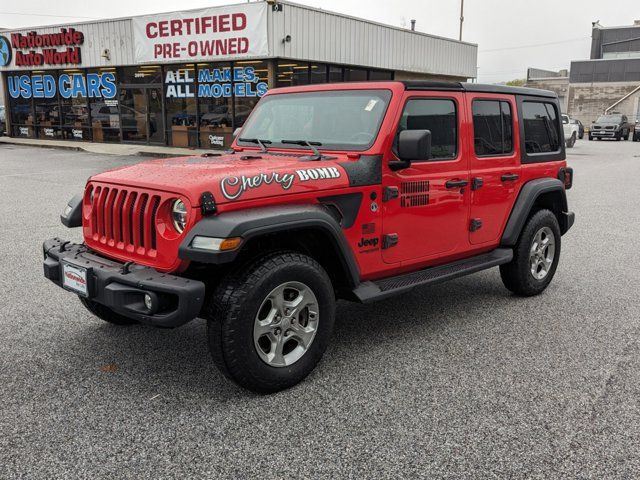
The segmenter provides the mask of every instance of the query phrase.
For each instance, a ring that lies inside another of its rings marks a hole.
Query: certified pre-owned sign
[[[189,61],[219,59],[234,57],[251,57],[268,55],[267,33],[267,6],[265,1],[225,7],[211,8],[194,11],[136,17],[132,19],[135,39],[135,61],[140,62],[173,62],[181,60]]]

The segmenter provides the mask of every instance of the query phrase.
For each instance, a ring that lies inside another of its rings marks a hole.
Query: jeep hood
[[[338,157],[332,160],[311,161],[305,160],[303,155],[265,154],[252,151],[218,156],[194,156],[155,160],[115,169],[93,176],[90,181],[106,183],[173,193],[186,197],[193,206],[199,206],[202,193],[211,191],[217,204],[240,201],[348,187],[349,181],[345,169],[339,164],[349,160],[345,157]]]

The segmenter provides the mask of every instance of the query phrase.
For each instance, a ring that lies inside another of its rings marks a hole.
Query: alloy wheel
[[[533,277],[538,280],[543,280],[548,274],[553,264],[555,256],[555,237],[552,231],[549,227],[543,227],[535,234],[530,251],[530,270]]]
[[[254,344],[259,357],[267,364],[274,367],[285,367],[293,364],[303,357],[308,350],[314,339],[318,328],[319,316],[319,307],[317,298],[311,289],[303,283],[294,281],[284,283],[273,289],[261,304],[254,322]]]

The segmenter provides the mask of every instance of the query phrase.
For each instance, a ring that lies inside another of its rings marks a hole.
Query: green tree
[[[526,79],[516,79],[506,82],[506,85],[511,86],[519,87],[520,86],[524,86],[526,83]]]

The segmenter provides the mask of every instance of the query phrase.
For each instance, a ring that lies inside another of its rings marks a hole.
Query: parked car
[[[565,143],[567,148],[572,148],[579,137],[579,125],[576,120],[571,119],[567,114],[562,114],[562,120]]]
[[[634,142],[639,141],[640,141],[640,120],[637,120],[635,126],[634,125],[633,140]]]
[[[560,260],[562,238],[575,222],[565,194],[573,183],[573,170],[566,164],[558,97],[551,92],[502,86],[418,81],[312,85],[280,89],[262,98],[227,153],[148,161],[94,175],[65,208],[60,220],[67,228],[80,227],[85,241],[76,244],[56,237],[43,242],[44,276],[73,295],[95,316],[114,325],[138,324],[160,327],[178,327],[198,317],[206,318],[208,343],[214,362],[226,377],[255,392],[268,393],[291,387],[306,377],[317,365],[330,341],[337,299],[368,303],[498,266],[504,286],[519,296],[541,294],[552,281]],[[532,315],[546,304],[543,300],[526,303]]]
[[[610,114],[600,116],[592,125],[589,132],[589,140],[608,138],[614,139],[618,141],[622,139],[627,140],[629,139],[633,126],[629,122],[627,116],[619,114]]]
[[[209,125],[215,127],[232,127],[232,115],[228,105],[218,105],[213,108],[211,112],[203,114],[201,118],[201,125],[205,126]],[[254,107],[243,105],[236,105],[235,121],[235,125],[240,125],[244,123]]]

